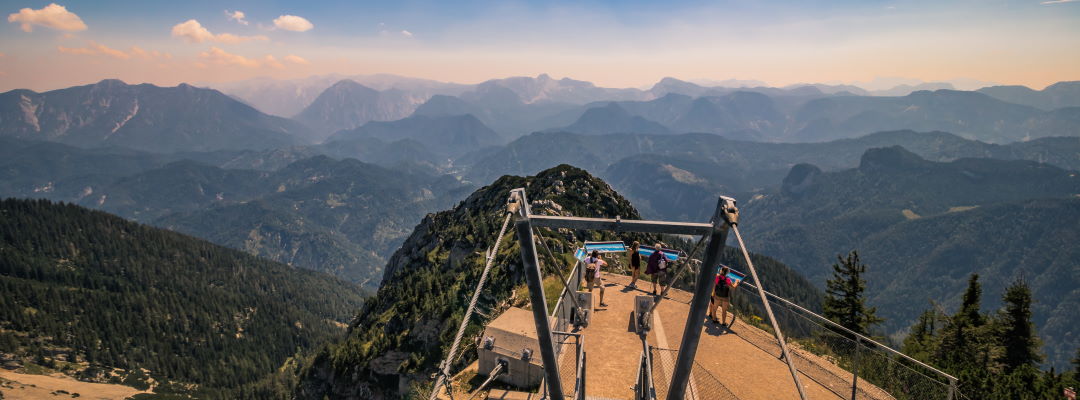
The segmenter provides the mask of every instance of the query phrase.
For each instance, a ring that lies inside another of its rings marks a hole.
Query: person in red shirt
[[[709,317],[712,321],[723,325],[727,325],[727,310],[730,304],[730,295],[734,284],[731,279],[727,276],[729,269],[727,266],[723,266],[716,278],[714,289],[710,305]],[[721,310],[721,314],[722,318],[718,320],[716,316],[716,309],[718,305]],[[732,323],[734,323],[734,315],[732,315]]]

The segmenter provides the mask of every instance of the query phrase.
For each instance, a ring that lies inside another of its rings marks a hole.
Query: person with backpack
[[[662,279],[664,270],[667,268],[667,261],[663,253],[661,243],[656,243],[654,252],[649,257],[647,261],[646,273],[652,276],[653,280],[652,291],[652,295],[658,295],[657,288],[657,283]],[[663,289],[662,282],[660,282],[661,290]]]
[[[633,241],[631,248],[630,260],[629,264],[631,270],[632,280],[628,286],[627,284],[627,288],[635,289],[637,288],[636,283],[638,279],[640,272],[641,260],[641,256],[638,251],[640,246],[638,241]]]
[[[732,289],[734,285],[732,281],[727,275],[729,271],[729,267],[723,266],[716,277],[714,289],[709,309],[709,317],[711,321],[722,325],[726,325],[727,310],[730,304],[730,298]],[[717,306],[721,309],[722,318],[717,320],[716,313]],[[734,322],[734,313],[732,316],[732,325]]]
[[[590,256],[585,259],[584,263],[586,266],[585,276],[587,284],[587,288],[590,293],[592,292],[594,285],[599,287],[600,291],[599,299],[601,308],[609,306],[604,301],[604,294],[605,290],[601,276],[601,268],[607,264],[601,257],[599,251],[593,250]]]

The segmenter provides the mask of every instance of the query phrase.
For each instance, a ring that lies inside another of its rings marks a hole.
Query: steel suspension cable
[[[787,363],[797,389],[801,399],[806,399],[806,396],[793,361],[789,354],[783,334],[780,330],[769,302],[755,268],[736,224],[729,224],[736,237],[741,251],[750,270],[756,287],[763,302],[766,312],[781,348],[783,357]]]
[[[547,245],[544,237],[540,233],[539,228],[534,228],[536,233],[537,238],[548,255],[553,261],[558,262],[552,251]],[[555,268],[558,274],[563,287],[564,291],[570,291],[569,286],[569,280],[564,276],[560,265]],[[574,308],[580,309],[580,306],[575,295],[571,295],[570,298],[573,303]],[[575,286],[575,290],[570,292],[576,291],[576,284]]]
[[[441,387],[445,385],[449,392],[449,369],[457,357],[457,351],[481,292],[498,251],[507,227],[511,219],[513,214],[508,212],[503,222],[497,237],[495,243],[487,257],[486,264],[475,289],[470,302],[463,317],[457,333],[448,354],[441,367],[437,377],[435,385],[432,390],[429,400],[435,400]]]
[[[472,400],[490,383],[501,373],[503,372],[503,368],[504,364],[498,362],[495,367],[490,371],[488,377],[470,396],[467,400]]]

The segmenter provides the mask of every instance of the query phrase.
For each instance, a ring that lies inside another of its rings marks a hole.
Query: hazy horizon
[[[916,86],[922,84],[950,84],[957,90],[976,90],[988,86],[1007,85],[1002,83],[981,81],[968,78],[959,78],[937,81],[925,81],[913,78],[895,77],[876,77],[869,81],[843,82],[834,81],[828,82],[799,82],[781,85],[776,85],[753,78],[691,78],[662,76],[647,84],[634,86],[607,86],[590,81],[598,87],[613,89],[627,89],[648,90],[664,79],[671,78],[705,87],[751,88],[758,87],[785,88],[807,85],[841,85],[854,86],[871,92],[888,90],[903,86]],[[25,89],[41,92],[63,89],[76,86],[90,85],[106,80],[119,80],[129,85],[148,84],[164,87],[174,87],[181,84],[186,84],[201,87],[219,88],[241,83],[263,81],[291,82],[323,79],[329,77],[342,79],[383,76],[407,79],[419,79],[446,84],[463,85],[474,85],[491,80],[514,78],[538,78],[544,74],[554,80],[568,79],[580,81],[586,81],[572,76],[556,76],[542,72],[537,75],[514,75],[496,76],[471,82],[452,81],[382,72],[352,74],[335,72],[295,77],[285,77],[281,78],[264,75],[232,80],[212,81],[185,81],[168,83],[127,80],[119,77],[103,77],[80,82],[67,83],[54,87],[13,87],[0,90],[5,91]],[[1041,87],[1029,87],[1035,90],[1040,90],[1055,83],[1072,81],[1066,80],[1051,83]]]
[[[468,84],[499,77],[548,75],[588,81],[604,87],[643,87],[669,76],[685,80],[759,80],[778,87],[799,83],[863,84],[882,78],[930,82],[954,81],[1025,85],[1037,90],[1056,82],[1080,79],[1080,47],[1080,0],[934,3],[913,1],[836,2],[807,4],[789,2],[765,4],[750,1],[650,3],[598,1],[584,4],[521,2],[500,3],[476,1],[452,4],[421,2],[368,5],[337,3],[192,2],[181,5],[122,1],[86,3],[56,3],[37,1],[7,1],[2,9],[9,21],[0,28],[0,90],[18,89],[49,90],[114,78],[130,82],[171,86],[181,83],[229,82],[259,77],[292,79],[332,73],[346,75],[383,73]]]

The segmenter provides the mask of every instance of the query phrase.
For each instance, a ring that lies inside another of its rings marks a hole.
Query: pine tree
[[[876,307],[866,307],[863,293],[867,287],[861,275],[866,272],[866,265],[860,262],[857,252],[853,250],[845,257],[838,255],[838,262],[833,265],[833,278],[827,281],[827,288],[823,306],[826,317],[851,330],[861,334],[867,334],[870,326],[883,322],[883,319],[876,317]]]
[[[934,360],[939,363],[955,371],[976,370],[982,372],[985,363],[980,361],[987,351],[987,346],[983,342],[980,328],[985,324],[986,319],[980,312],[981,288],[977,274],[972,274],[968,282],[968,286],[962,298],[962,304],[957,313],[950,317],[941,332],[940,344],[936,350]]]
[[[1080,384],[1080,346],[1077,349],[1075,358],[1071,362],[1074,367],[1072,379],[1073,379],[1074,383]]]
[[[910,332],[903,342],[902,351],[912,357],[924,361],[928,361],[935,350],[936,344],[936,336],[938,329],[938,323],[942,316],[932,308],[923,312],[918,319],[915,324],[911,327]]]
[[[1019,367],[1025,365],[1036,366],[1043,360],[1039,350],[1041,344],[1031,321],[1031,310],[1032,298],[1030,289],[1023,280],[1017,280],[1007,288],[1003,300],[1005,305],[999,316],[999,343],[1004,347],[1004,353],[999,360],[1004,366],[1006,372],[1010,372]]]
[[[978,282],[979,276],[976,272],[969,277],[968,286],[962,298],[962,304],[957,316],[964,319],[970,325],[976,327],[983,325],[985,322],[985,318],[980,312],[980,305],[982,292],[980,283]]]

